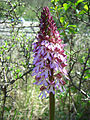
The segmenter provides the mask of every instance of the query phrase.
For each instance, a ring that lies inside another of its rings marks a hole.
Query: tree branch
[[[83,82],[81,82],[84,75],[87,62],[90,56],[90,48],[88,51],[88,54],[85,61],[82,72],[80,79],[79,86],[79,90],[81,87],[81,83]]]

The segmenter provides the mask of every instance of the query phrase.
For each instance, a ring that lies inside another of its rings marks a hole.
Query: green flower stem
[[[50,119],[48,120],[55,120],[55,96],[51,91],[49,94],[49,113],[50,111],[49,115]],[[51,69],[51,76],[49,76],[49,80],[52,81],[53,79],[53,69]],[[50,62],[50,61],[49,60],[49,62]]]
[[[50,116],[49,115],[50,119],[51,120],[55,120],[55,96],[52,92],[50,93],[49,94],[49,106],[50,104],[49,108]]]

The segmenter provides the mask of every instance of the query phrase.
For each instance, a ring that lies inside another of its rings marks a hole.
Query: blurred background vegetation
[[[56,106],[55,110],[56,120],[90,120],[90,31],[90,1],[88,0],[30,0],[0,0],[0,120],[48,120],[49,110],[49,101],[48,96],[44,99],[38,98],[40,91],[38,86],[33,85],[34,79],[31,75],[32,69],[35,67],[32,65],[33,55],[33,49],[32,44],[36,39],[37,32],[39,31],[39,20],[41,11],[44,6],[48,6],[53,17],[56,23],[58,31],[59,31],[62,39],[62,42],[66,44],[65,49],[67,56],[67,61],[68,65],[67,69],[70,80],[71,81],[67,82],[66,89],[62,94],[60,91],[56,91],[56,96],[55,94],[56,102]]]

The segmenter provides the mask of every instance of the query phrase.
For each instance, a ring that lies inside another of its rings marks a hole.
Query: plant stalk
[[[48,120],[55,120],[55,96],[51,91],[49,94],[49,108],[50,116],[49,114],[50,119]]]
[[[51,91],[49,94],[49,118],[50,116],[49,120],[55,120],[55,96]],[[53,81],[53,69],[51,69],[51,76],[49,76],[49,80],[52,81]]]

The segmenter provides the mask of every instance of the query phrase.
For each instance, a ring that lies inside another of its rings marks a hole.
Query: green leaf
[[[59,1],[60,0],[51,0],[51,3],[55,3]]]
[[[4,50],[7,50],[9,48],[4,48]]]
[[[13,68],[10,68],[10,71],[13,71]]]
[[[79,14],[83,14],[87,12],[85,10],[81,10],[79,13]]]
[[[71,89],[74,93],[75,92],[78,90],[74,87],[71,87]]]
[[[88,79],[88,76],[83,77],[86,79]]]
[[[63,5],[65,11],[69,8],[69,4],[65,3]]]
[[[90,78],[90,73],[87,74],[88,78]]]
[[[63,10],[63,7],[59,6],[58,9],[58,11]]]
[[[74,25],[69,25],[66,27],[72,27],[76,28],[78,26]]]
[[[16,46],[14,45],[16,44],[12,44],[12,47]]]
[[[16,109],[14,112],[14,116],[13,116],[12,120],[15,120],[15,117],[17,113]]]
[[[12,36],[12,39],[15,39],[15,36]]]
[[[3,54],[3,51],[0,51],[1,54]]]
[[[66,28],[69,23],[70,22],[66,22],[64,26]]]
[[[9,43],[5,42],[5,46],[9,45],[7,44]]]
[[[4,110],[9,112],[9,109],[6,107],[4,107]]]
[[[18,77],[16,74],[15,78],[17,79]]]
[[[55,0],[55,2],[58,2],[60,0]]]
[[[7,58],[9,61],[10,57],[10,56],[8,56]]]
[[[2,49],[4,49],[4,45],[3,44]]]
[[[23,76],[21,75],[23,74],[19,73],[19,77]]]
[[[65,35],[65,33],[63,32],[61,33],[59,34],[61,35]]]
[[[74,29],[73,28],[69,28],[69,33],[73,33],[74,35],[76,33]]]
[[[90,70],[88,69],[84,72],[86,73],[90,73]]]
[[[27,52],[28,51],[28,47],[26,47]]]
[[[53,1],[55,0],[51,0],[51,3],[55,2]]]
[[[86,5],[84,5],[84,10],[85,8],[88,12],[88,6]]]
[[[83,0],[79,0],[75,3],[76,7],[79,3],[85,1]]]
[[[60,21],[63,25],[63,23],[65,19],[64,17],[60,17]]]
[[[20,69],[17,69],[16,72],[19,73],[20,71]]]

